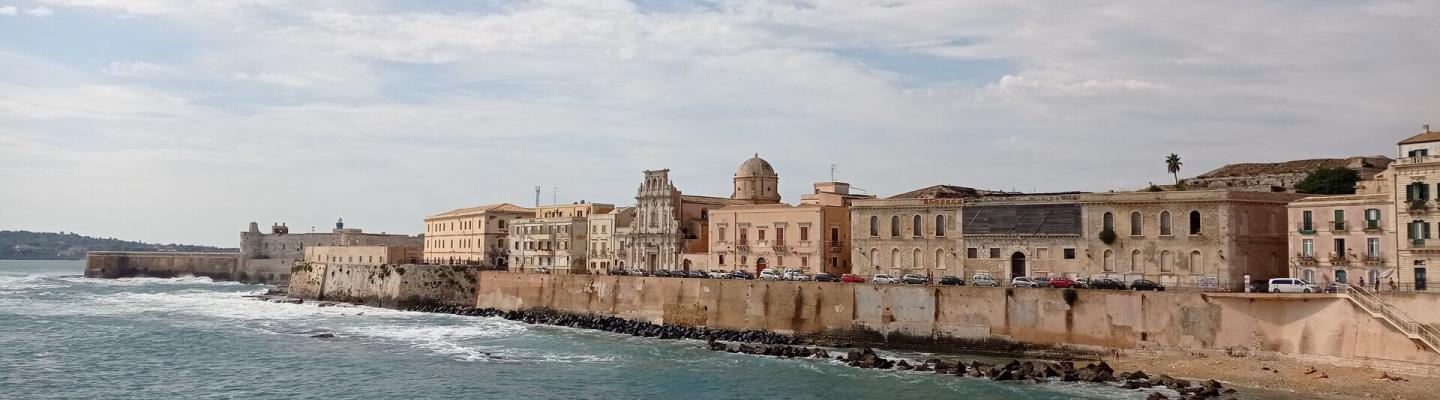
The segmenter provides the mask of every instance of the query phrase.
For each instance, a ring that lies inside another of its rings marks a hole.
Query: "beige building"
[[[1440,207],[1436,204],[1440,196],[1440,132],[1432,132],[1427,124],[1422,132],[1398,143],[1401,158],[1394,164],[1395,207],[1397,224],[1404,220],[1405,237],[1398,239],[1398,269],[1395,280],[1401,289],[1422,291],[1429,290],[1428,274],[1430,266],[1440,266],[1440,241],[1436,237],[1437,223],[1440,223]]]
[[[1375,175],[1374,180],[1360,181],[1353,195],[1315,196],[1294,201],[1288,206],[1289,234],[1290,276],[1304,279],[1308,282],[1320,284],[1335,282],[1357,284],[1362,281],[1369,285],[1393,278],[1396,271],[1397,238],[1401,232],[1397,229],[1392,171]]]
[[[884,199],[856,200],[850,208],[853,268],[850,272],[867,277],[882,273],[898,276],[911,273],[936,277],[963,274],[959,258],[961,243],[959,223],[963,198],[900,198],[893,197]]]
[[[423,235],[407,235],[380,233],[368,233],[356,228],[346,228],[343,219],[337,221],[333,229],[328,232],[304,233],[292,233],[284,223],[273,223],[269,233],[261,233],[258,223],[250,222],[247,231],[241,233],[240,256],[240,266],[252,270],[266,269],[287,271],[298,260],[304,259],[304,250],[310,247],[319,246],[386,245],[418,248],[422,246]]]
[[[518,219],[535,217],[536,210],[504,203],[460,209],[425,217],[426,229],[423,258],[425,262],[435,264],[460,264],[502,267],[508,264],[508,236],[511,223]]]
[[[361,245],[353,246],[312,246],[304,248],[304,261],[313,264],[378,266],[383,265],[396,265],[412,263],[418,263],[422,254],[422,249],[417,246]]]
[[[710,256],[701,268],[728,270],[746,270],[756,273],[766,268],[785,269],[798,269],[810,274],[825,272],[836,274],[846,273],[851,269],[849,256],[850,227],[848,207],[851,201],[871,197],[849,194],[849,184],[841,182],[821,182],[814,185],[814,191],[802,197],[802,204],[795,206],[779,203],[778,195],[771,200],[778,202],[727,206],[710,212]],[[765,162],[760,171],[769,171],[776,180],[763,182],[765,185],[778,184],[778,178]],[[741,185],[750,183],[737,179],[737,195],[743,196]],[[744,165],[736,177],[756,175],[744,171]],[[755,167],[754,163],[746,162],[751,167]]]
[[[588,230],[587,261],[589,274],[609,274],[611,271],[624,268],[623,262],[624,256],[620,244],[620,237],[629,231],[635,215],[635,209],[631,207],[620,207],[609,212],[592,215],[588,219],[589,226]]]
[[[1083,255],[1084,241],[1082,227],[1082,213],[1078,193],[1057,193],[1053,194],[997,194],[966,199],[963,209],[960,230],[962,234],[964,275],[958,275],[968,279],[978,274],[988,275],[1004,281],[1020,276],[1065,276],[1073,278],[1089,276],[1087,258]]]
[[[1084,194],[1079,197],[1083,217],[1085,246],[1082,250],[1087,275],[1115,277],[1128,281],[1140,278],[1150,279],[1171,287],[1191,287],[1242,290],[1245,286],[1245,276],[1258,280],[1289,276],[1286,259],[1288,244],[1286,206],[1305,195],[1239,191],[1180,191],[1176,192],[1140,192]],[[1107,230],[1113,233],[1111,241],[1105,240]]]
[[[587,273],[588,231],[590,217],[611,212],[615,209],[614,205],[582,202],[568,205],[556,205],[536,207],[533,217],[514,220],[509,234],[511,266],[512,271],[531,272],[544,268],[553,273]]]

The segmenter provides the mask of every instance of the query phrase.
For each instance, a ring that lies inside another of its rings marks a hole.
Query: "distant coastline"
[[[70,232],[48,232],[10,231],[0,231],[0,259],[11,260],[83,260],[89,251],[144,251],[167,252],[238,252],[238,248],[226,248],[197,245],[148,243],[110,238],[102,238],[86,236]]]

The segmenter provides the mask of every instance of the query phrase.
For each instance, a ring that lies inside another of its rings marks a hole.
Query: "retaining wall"
[[[293,268],[289,290],[292,297],[315,300],[339,301],[384,307],[401,308],[417,305],[473,305],[477,276],[475,267],[418,265],[413,264],[372,266],[313,263],[300,263]]]
[[[85,276],[92,278],[158,277],[163,278],[191,275],[208,277],[214,280],[270,284],[282,284],[288,281],[291,265],[277,261],[270,263],[241,263],[237,253],[133,252],[110,251],[88,252]]]

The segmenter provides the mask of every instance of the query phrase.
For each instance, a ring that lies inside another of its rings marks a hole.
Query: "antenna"
[[[534,187],[535,195],[535,207],[539,208],[541,188],[540,186],[536,186]]]
[[[558,187],[552,187],[552,204],[559,204],[558,201]]]
[[[830,179],[831,183],[836,181],[835,177],[838,166],[839,165],[835,163],[831,163],[833,164],[830,164]]]

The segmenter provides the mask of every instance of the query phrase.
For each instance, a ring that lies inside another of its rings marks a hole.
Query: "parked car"
[[[712,279],[733,279],[733,274],[729,272],[725,272],[720,270],[711,270],[708,275]]]
[[[689,277],[692,278],[699,278],[703,279],[705,278],[709,278],[709,276],[706,272],[699,270],[689,271]]]
[[[814,275],[814,281],[819,282],[837,282],[840,280],[832,275],[828,273],[821,272]]]
[[[1082,289],[1086,289],[1091,288],[1092,281],[1088,278],[1078,278],[1073,281],[1072,288]]]
[[[1072,288],[1076,286],[1075,281],[1072,280],[1066,277],[1054,277],[1049,279],[1048,286],[1054,288]]]
[[[974,275],[971,280],[971,285],[979,287],[998,287],[999,285],[998,281],[992,277],[988,275]]]
[[[1051,278],[1047,277],[1037,277],[1032,279],[1034,286],[1032,287],[1046,288],[1050,287],[1050,282]]]
[[[637,268],[633,268],[627,273],[631,276],[646,276],[648,275],[646,271]]]
[[[1137,291],[1143,290],[1154,291],[1164,291],[1165,287],[1156,282],[1145,279],[1136,279],[1130,283],[1130,289]]]
[[[924,276],[916,274],[905,274],[901,279],[902,282],[908,284],[925,284],[929,283],[929,279]]]
[[[1316,286],[1301,279],[1293,278],[1274,278],[1269,280],[1268,287],[1272,293],[1312,293],[1320,291]]]
[[[898,279],[886,274],[877,274],[872,276],[871,282],[878,284],[890,284],[897,283],[900,281]]]
[[[1110,278],[1099,278],[1091,280],[1089,284],[1090,288],[1094,289],[1115,290],[1127,290],[1128,286],[1123,282],[1119,280]]]
[[[1333,282],[1326,285],[1324,289],[1324,293],[1346,293],[1348,285],[1344,283],[1337,282]]]
[[[731,279],[753,280],[757,277],[747,271],[742,270],[738,270],[731,273]]]
[[[1012,287],[1038,287],[1033,279],[1026,277],[1014,277],[1011,282]]]
[[[863,283],[867,281],[864,278],[860,276],[852,274],[842,274],[840,281],[844,283]]]
[[[549,269],[545,267],[540,267],[535,269],[534,268],[534,273],[541,274],[549,274]]]
[[[670,272],[666,270],[657,270],[653,273],[655,277],[670,277]]]
[[[782,277],[772,269],[767,268],[767,269],[762,270],[759,276],[760,280],[775,281],[781,280]]]
[[[1252,280],[1248,286],[1249,292],[1254,293],[1263,293],[1270,292],[1268,288],[1268,282],[1265,280]]]
[[[799,271],[792,271],[790,272],[786,272],[782,277],[783,280],[790,281],[795,281],[799,282],[810,281],[814,279],[803,272]]]
[[[953,276],[942,276],[938,283],[942,285],[953,286],[963,286],[965,283],[963,279]]]

